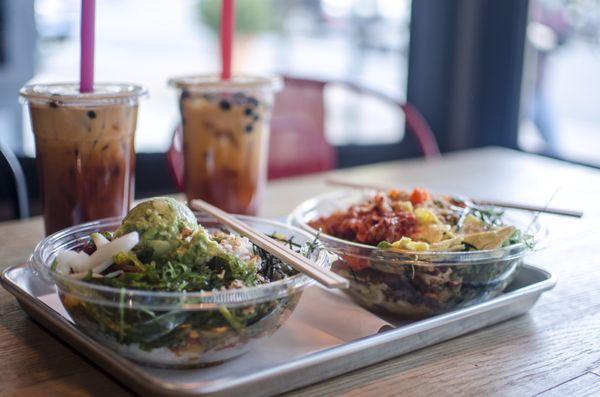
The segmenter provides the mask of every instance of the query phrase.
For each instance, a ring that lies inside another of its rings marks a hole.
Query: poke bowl
[[[92,338],[123,356],[145,365],[167,368],[190,368],[217,364],[243,354],[276,331],[286,320],[295,308],[304,289],[311,284],[312,280],[253,244],[244,237],[231,233],[217,221],[205,215],[193,213],[184,206],[187,225],[164,216],[164,212],[138,211],[144,220],[165,219],[171,230],[144,228],[141,222],[127,222],[136,208],[147,204],[163,206],[163,198],[141,203],[123,219],[113,218],[91,222],[68,228],[47,237],[37,245],[28,263],[29,267],[46,282],[55,284],[61,302],[77,327]],[[247,224],[305,255],[320,267],[329,268],[329,257],[313,236],[300,230],[277,222],[246,216],[239,216]],[[179,240],[170,240],[165,236],[174,232]],[[198,225],[195,231],[189,230],[194,224]]]
[[[527,253],[539,246],[545,234],[535,215],[517,211],[503,211],[494,207],[477,207],[461,197],[433,196],[420,188],[411,192],[398,190],[386,192],[366,191],[340,191],[315,197],[300,204],[289,216],[287,222],[317,236],[325,247],[337,256],[330,269],[349,280],[350,288],[346,291],[355,301],[369,310],[403,318],[423,318],[466,306],[492,298],[500,294],[514,278]]]

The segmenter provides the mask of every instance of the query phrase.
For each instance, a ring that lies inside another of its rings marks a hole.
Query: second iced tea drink
[[[256,214],[262,190],[266,180],[266,167],[270,117],[274,94],[281,86],[281,80],[246,77],[240,77],[227,81],[221,81],[216,78],[196,76],[172,79],[171,84],[178,88],[183,132],[184,178],[184,188],[188,199],[201,198],[231,213],[248,214]]]

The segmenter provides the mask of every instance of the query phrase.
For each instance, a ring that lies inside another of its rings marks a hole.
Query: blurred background
[[[290,78],[290,87],[302,90],[317,87],[321,101],[316,109],[279,109],[285,113],[304,112],[310,116],[323,113],[305,135],[326,148],[317,158],[298,157],[319,166],[309,169],[296,164],[273,164],[271,178],[297,175],[326,169],[433,154],[423,148],[423,135],[432,132],[441,153],[480,146],[498,145],[600,167],[600,0],[362,0],[237,0],[237,33],[234,54],[234,71],[257,74],[278,74]],[[175,92],[167,86],[167,80],[174,75],[217,72],[220,67],[217,34],[220,0],[181,0],[166,2],[159,0],[96,0],[96,80],[101,81],[130,81],[146,86],[152,95],[141,103],[136,140],[137,153],[136,196],[140,197],[175,191],[164,162],[179,117]],[[18,89],[27,82],[77,81],[78,77],[80,0],[0,0],[0,142],[6,157],[0,169],[0,220],[19,215],[10,204],[14,199],[14,168],[22,168],[33,214],[39,212],[33,140],[27,115],[18,103]],[[275,138],[271,151],[286,151],[296,141]],[[409,122],[422,115],[427,124]],[[282,161],[282,156],[272,156],[271,162]],[[405,113],[407,102],[415,112]]]

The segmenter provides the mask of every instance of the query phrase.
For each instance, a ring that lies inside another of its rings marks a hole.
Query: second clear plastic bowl
[[[515,244],[495,250],[456,252],[402,252],[378,249],[377,247],[345,240],[322,233],[318,239],[339,258],[332,264],[332,270],[350,280],[350,287],[347,293],[357,302],[370,310],[407,318],[423,318],[486,300],[499,295],[515,277],[524,257],[532,249],[523,243]],[[347,208],[368,198],[372,193],[342,191],[315,197],[301,204],[290,214],[288,222],[314,235],[318,233],[308,222]],[[506,211],[506,222],[534,235],[538,245],[545,233],[533,215],[517,211]]]
[[[50,283],[54,282],[63,305],[77,326],[93,338],[124,356],[146,365],[175,368],[185,368],[216,364],[243,354],[277,330],[294,310],[304,289],[313,282],[309,277],[300,274],[255,287],[205,292],[154,292],[139,290],[113,288],[89,283],[53,272],[50,267],[58,252],[65,249],[78,249],[88,242],[90,233],[101,231],[114,231],[120,223],[120,218],[112,218],[79,225],[65,229],[46,238],[38,244],[28,264],[37,275]],[[301,244],[312,241],[313,237],[302,231],[280,223],[256,218],[239,216],[243,221],[262,232],[269,234],[276,232]],[[317,248],[311,259],[320,267],[329,268],[329,260],[325,249]],[[199,218],[199,222],[209,229],[222,228],[221,224],[210,218]]]

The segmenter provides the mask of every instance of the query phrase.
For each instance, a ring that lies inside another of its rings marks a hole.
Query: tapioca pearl
[[[190,97],[190,92],[188,90],[184,89],[181,91],[180,98],[182,100],[184,100]]]
[[[253,125],[251,124],[249,124],[245,126],[244,131],[247,133],[251,133],[253,130]]]
[[[225,100],[221,100],[219,103],[219,107],[224,111],[228,111],[231,109],[231,105],[229,101]]]
[[[88,111],[87,114],[88,118],[93,119],[94,119],[98,116],[97,115],[95,111]]]
[[[253,112],[252,108],[247,107],[247,108],[244,109],[244,114],[248,116],[250,116],[254,113]]]
[[[247,99],[246,95],[240,92],[236,93],[232,96],[234,103],[237,104],[241,105],[247,102]]]

